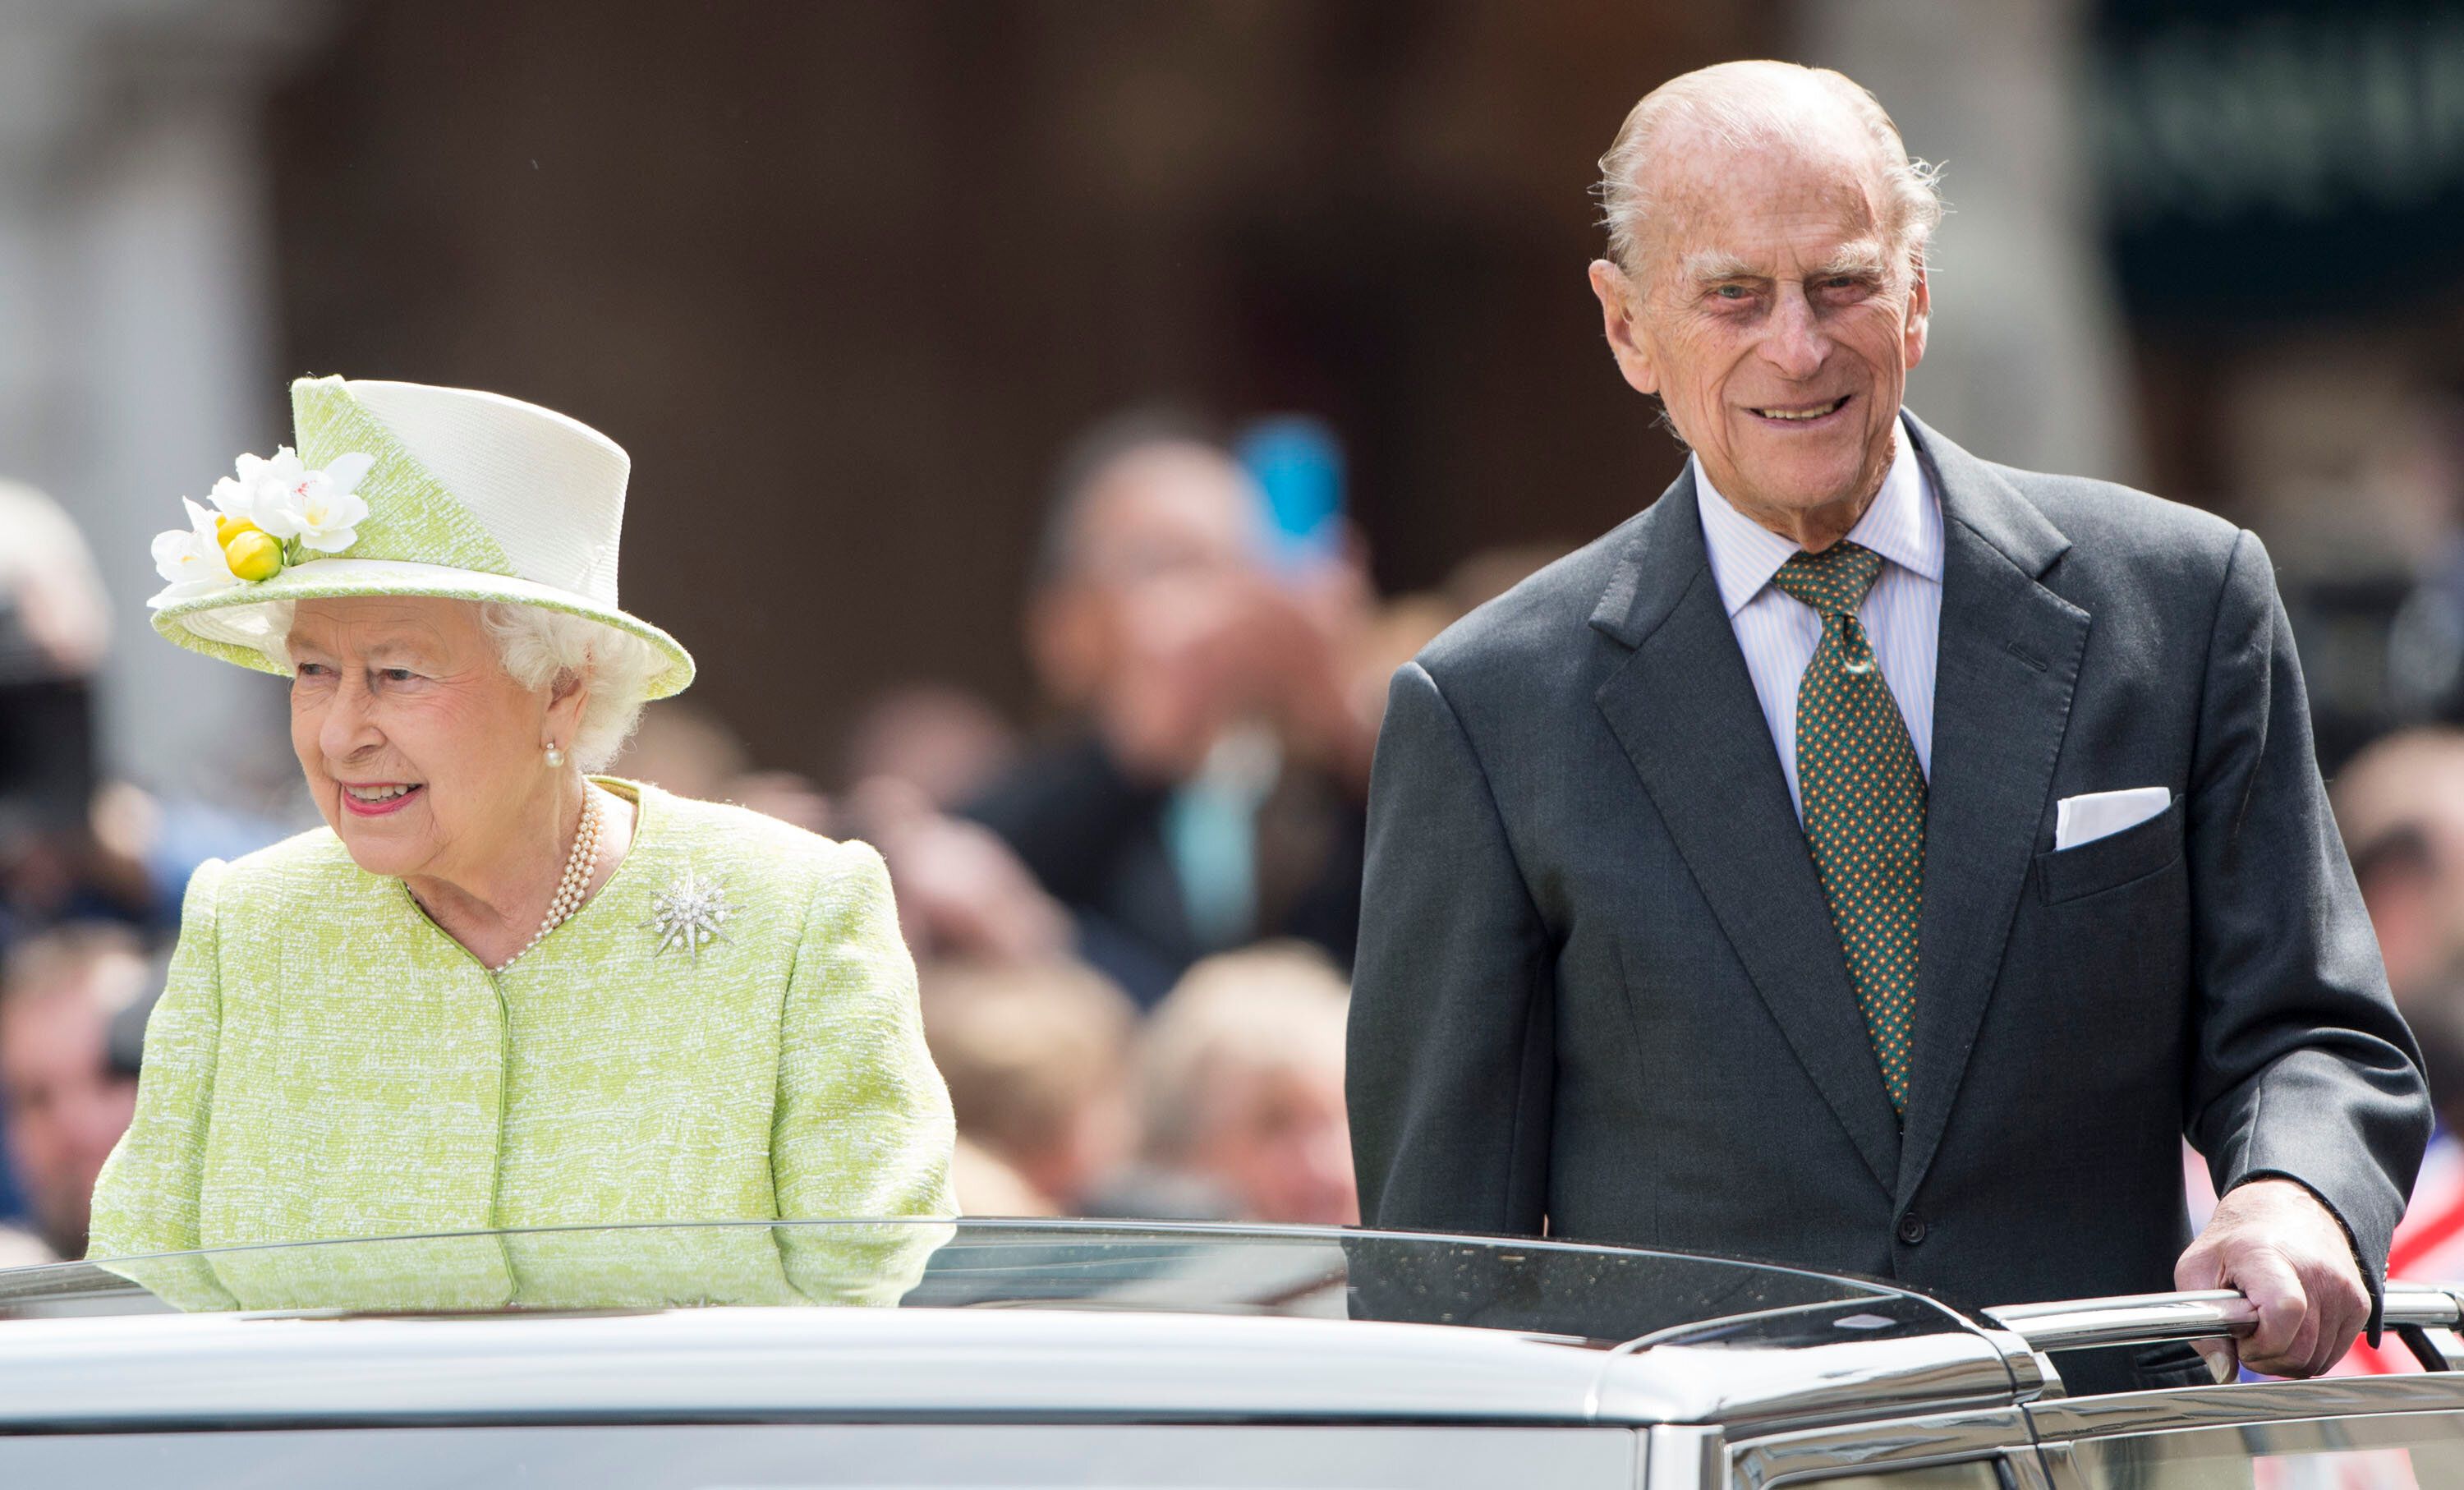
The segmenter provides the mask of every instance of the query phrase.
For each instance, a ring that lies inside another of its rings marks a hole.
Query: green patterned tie
[[[1776,572],[1773,585],[1821,615],[1822,636],[1800,682],[1795,732],[1800,799],[1805,831],[1890,1101],[1903,1116],[1909,1088],[1927,801],[1926,786],[1905,725],[1855,612],[1881,571],[1880,556],[1844,540],[1819,554],[1798,553]]]

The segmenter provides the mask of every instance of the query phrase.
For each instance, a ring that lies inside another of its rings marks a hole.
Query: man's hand
[[[2266,1178],[2237,1186],[2222,1198],[2207,1228],[2177,1262],[2174,1281],[2180,1290],[2239,1289],[2258,1310],[2257,1327],[2239,1344],[2240,1360],[2254,1369],[2271,1375],[2311,1376],[2327,1369],[2343,1355],[2368,1318],[2369,1296],[2343,1229],[2332,1214],[2308,1189],[2289,1179]],[[2202,1354],[2229,1380],[2233,1348],[2229,1343],[2198,1342]]]

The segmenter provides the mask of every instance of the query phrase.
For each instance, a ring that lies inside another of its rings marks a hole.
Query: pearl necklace
[[[522,949],[490,971],[501,975],[581,909],[596,868],[601,820],[596,796],[585,781],[582,816],[575,840],[555,896],[541,923]]]

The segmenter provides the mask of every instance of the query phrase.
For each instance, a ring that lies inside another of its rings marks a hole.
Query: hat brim
[[[330,558],[291,566],[271,579],[163,603],[153,611],[153,624],[159,633],[184,647],[259,671],[282,676],[287,670],[267,648],[274,641],[274,603],[336,598],[417,597],[523,603],[585,618],[639,638],[663,656],[667,665],[650,678],[647,696],[654,701],[682,691],[694,677],[695,664],[683,646],[660,628],[577,593],[529,581],[448,566],[403,560]]]

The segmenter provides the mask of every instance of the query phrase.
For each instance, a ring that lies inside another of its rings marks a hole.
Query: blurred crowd
[[[952,1092],[960,1130],[957,1194],[970,1214],[1353,1223],[1358,1219],[1341,1084],[1349,970],[1356,933],[1368,771],[1390,672],[1450,622],[1554,557],[1541,550],[1480,555],[1439,591],[1381,599],[1343,506],[1340,452],[1325,429],[1303,420],[1264,421],[1228,439],[1181,415],[1139,410],[1093,428],[1057,462],[1017,630],[1040,693],[1031,720],[1015,721],[963,688],[929,681],[894,689],[861,711],[846,739],[836,790],[757,765],[722,724],[686,702],[653,706],[617,772],[691,795],[739,801],[883,850],[916,962],[928,1039]]]
[[[819,832],[874,843],[890,863],[932,1044],[960,1123],[957,1194],[969,1214],[1351,1223],[1357,1218],[1342,1086],[1347,982],[1356,929],[1368,770],[1390,672],[1448,623],[1554,557],[1546,549],[1478,555],[1437,591],[1380,598],[1343,500],[1341,454],[1330,432],[1309,420],[1265,420],[1227,436],[1179,414],[1133,411],[1095,427],[1058,461],[1017,629],[1039,696],[1021,719],[959,685],[923,680],[891,689],[858,711],[826,781],[759,760],[728,723],[690,697],[652,705],[614,773],[693,797],[739,802]],[[109,778],[99,765],[93,688],[109,626],[92,559],[73,522],[37,492],[0,485],[0,514],[18,541],[0,557],[0,1263],[82,1253],[92,1181],[132,1112],[144,1019],[161,986],[187,878],[201,861],[244,853],[315,822],[305,799],[187,801]]]

